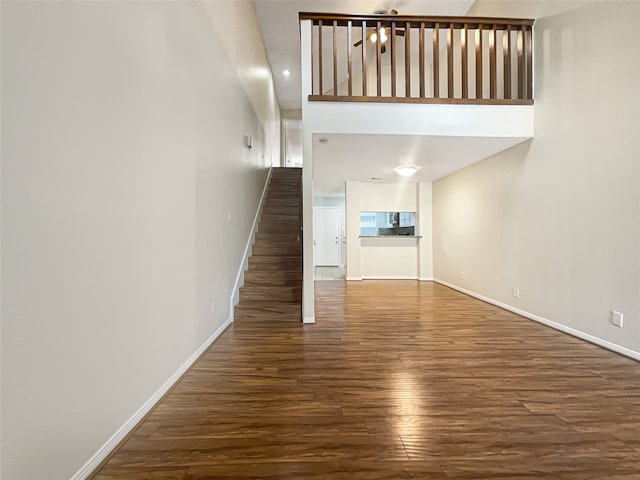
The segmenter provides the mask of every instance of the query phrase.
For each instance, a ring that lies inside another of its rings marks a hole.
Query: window
[[[360,236],[387,236],[410,235],[415,235],[415,212],[360,212],[361,221]]]

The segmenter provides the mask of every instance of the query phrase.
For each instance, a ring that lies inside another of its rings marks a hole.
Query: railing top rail
[[[501,26],[519,26],[532,27],[535,21],[534,19],[505,18],[497,17],[476,17],[454,16],[429,16],[373,14],[369,15],[313,12],[299,12],[299,20],[311,20],[315,25],[320,21],[337,21],[338,26],[346,26],[348,21],[375,21],[405,23],[410,23],[414,26],[418,26],[422,23],[428,24],[446,24],[453,25],[454,28],[463,28],[465,25],[471,29],[478,25],[488,25],[500,29]]]

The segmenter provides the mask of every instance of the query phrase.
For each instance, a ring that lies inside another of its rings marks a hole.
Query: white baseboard
[[[314,324],[315,322],[315,317],[313,316],[308,316],[303,318],[303,324]]]
[[[423,282],[433,281],[435,280],[431,277],[426,277],[424,278],[418,278],[418,281]]]
[[[85,480],[100,464],[137,425],[151,410],[157,403],[206,350],[225,330],[232,322],[231,316],[219,327],[147,401],[110,437],[98,450],[71,478],[71,480]]]
[[[465,289],[456,285],[434,278],[435,282],[453,289],[478,299],[524,317],[581,339],[597,345],[635,360],[640,361],[640,352],[629,349],[591,335],[564,325],[528,312]]]
[[[362,279],[362,277],[346,277],[344,278],[348,281],[361,281]]]
[[[361,280],[417,280],[417,276],[362,276]]]
[[[248,267],[248,260],[252,253],[252,246],[255,240],[255,236],[270,182],[273,170],[273,166],[269,169],[263,190],[256,212],[243,255],[241,264],[238,271],[232,292],[231,299],[231,317],[233,321],[234,306],[239,302],[239,290],[244,284],[244,273]]]

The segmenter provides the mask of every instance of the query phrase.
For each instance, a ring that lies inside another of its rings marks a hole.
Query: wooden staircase
[[[235,309],[235,321],[281,320],[301,321],[302,281],[301,193],[301,180],[302,170],[298,168],[274,168],[264,204],[248,268],[244,275],[244,285],[240,290],[239,302]]]

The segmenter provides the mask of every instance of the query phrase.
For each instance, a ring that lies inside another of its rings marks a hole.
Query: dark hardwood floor
[[[279,318],[277,313],[245,317],[230,326],[94,477],[101,480],[152,479],[464,479],[625,480],[640,479],[640,364],[636,362],[433,283],[409,281],[316,282],[316,325],[304,325]]]

